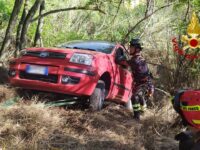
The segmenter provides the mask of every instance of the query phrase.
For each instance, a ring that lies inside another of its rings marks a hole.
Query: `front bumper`
[[[96,86],[98,79],[98,78],[95,72],[87,69],[79,68],[73,68],[61,66],[62,67],[57,67],[57,69],[54,67],[49,67],[49,69],[51,76],[57,76],[52,78],[55,80],[52,83],[51,80],[48,80],[44,78],[40,78],[40,80],[36,80],[38,79],[32,74],[24,76],[24,73],[22,77],[22,75],[25,71],[25,65],[21,65],[17,67],[10,67],[10,70],[16,70],[16,74],[14,77],[10,77],[9,80],[10,80],[10,84],[14,86],[23,88],[27,89],[31,89],[51,92],[60,93],[78,96],[90,96],[93,92]],[[62,77],[69,77],[69,79],[67,83],[63,83]]]

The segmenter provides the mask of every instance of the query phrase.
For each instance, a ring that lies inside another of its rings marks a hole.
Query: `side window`
[[[127,56],[123,49],[121,47],[117,49],[116,52],[116,57],[115,55],[116,59],[122,57],[120,56],[125,56],[125,57],[127,61]]]
[[[129,70],[130,71],[131,70],[129,64],[128,66],[128,62],[129,58],[128,60],[129,56],[128,58],[128,53],[126,53],[126,51],[121,47],[120,47],[116,50],[115,57],[115,61],[118,65],[119,64],[124,68]],[[119,60],[125,60],[126,61],[124,65],[123,61],[122,63],[118,63],[121,61]]]

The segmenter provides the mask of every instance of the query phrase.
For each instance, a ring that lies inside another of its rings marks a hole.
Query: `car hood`
[[[19,63],[28,64],[48,65],[55,66],[59,66],[60,64],[64,65],[68,65],[70,59],[74,53],[78,53],[87,54],[93,55],[96,59],[97,58],[106,56],[106,54],[99,52],[92,51],[86,50],[73,49],[59,48],[26,48],[27,51],[31,51],[33,55],[33,57],[30,55],[20,57],[16,60]],[[39,55],[38,57],[38,53],[36,53],[34,52],[39,52],[40,55],[42,51],[43,52],[47,52],[51,53],[56,57],[46,57],[49,59],[43,59],[43,57]],[[77,66],[77,64],[73,63],[72,62],[71,66]],[[67,55],[62,55],[62,54],[66,54]],[[34,56],[35,54],[36,56],[36,57]],[[78,65],[81,66],[81,65],[82,64]],[[15,61],[15,60],[11,60],[14,61]],[[54,53],[56,54],[53,54]]]

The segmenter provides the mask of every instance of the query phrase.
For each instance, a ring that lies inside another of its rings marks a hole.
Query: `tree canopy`
[[[174,70],[172,75],[168,72],[167,76],[173,85],[179,83],[179,79],[175,76],[181,71],[183,72],[179,77],[182,81],[186,75],[190,74],[191,79],[199,75],[199,59],[192,62],[186,60],[181,56],[177,55],[173,50],[172,38],[177,37],[180,44],[180,35],[185,35],[187,30],[186,30],[193,11],[199,16],[200,0],[117,0],[56,0],[52,1],[48,0],[0,0],[0,21],[1,31],[0,49],[1,59],[6,58],[16,55],[22,48],[33,46],[42,46],[49,47],[72,40],[82,39],[105,40],[119,42],[125,44],[132,38],[140,38],[144,45],[144,54],[149,58],[149,62],[163,66],[169,70]]]

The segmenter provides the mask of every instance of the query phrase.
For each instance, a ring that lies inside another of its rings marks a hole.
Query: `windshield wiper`
[[[73,49],[81,49],[85,50],[96,51],[95,49],[85,48],[77,47],[73,47]]]
[[[65,46],[63,47],[66,48],[73,49],[73,47]]]
[[[73,49],[73,47],[66,46],[62,45],[58,45],[54,47],[61,48],[66,48]]]
[[[63,48],[76,49],[80,49],[93,51],[97,51],[97,50],[89,48],[75,47],[77,46],[73,47],[68,46],[64,46],[60,45],[62,46],[56,46],[59,48]]]

